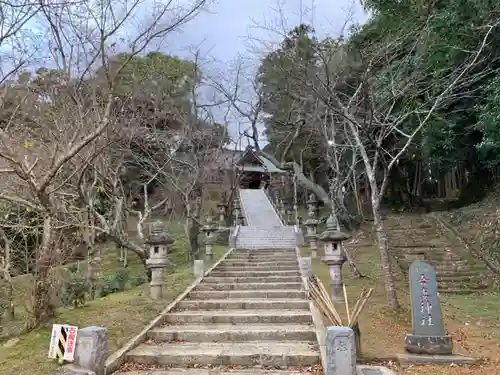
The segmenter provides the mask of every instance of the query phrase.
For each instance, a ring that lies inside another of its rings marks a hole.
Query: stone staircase
[[[295,235],[295,230],[293,226],[278,226],[265,228],[250,226],[240,226],[236,240],[236,248],[241,249],[260,249],[264,248],[273,249],[294,249],[297,243]]]
[[[241,249],[294,249],[297,245],[297,243],[294,226],[284,226],[264,190],[260,189],[240,189],[240,202],[247,225],[239,227],[238,234],[236,240],[236,248]]]
[[[267,228],[271,227],[282,226],[283,224],[270,201],[268,197],[263,189],[241,189],[239,190],[241,206],[248,226],[264,227]]]
[[[402,267],[407,269],[410,262],[404,260],[406,254],[412,256],[421,256],[436,269],[439,293],[447,294],[467,294],[476,293],[489,287],[488,277],[489,273],[484,264],[463,249],[463,245],[446,235],[437,224],[432,221],[430,217],[423,215],[394,215],[387,218],[385,222],[391,250]]]
[[[224,260],[183,300],[164,319],[163,323],[147,333],[148,340],[126,354],[127,363],[119,375],[309,375],[320,365],[320,356],[308,300],[303,289],[295,252],[290,250],[266,249],[262,250],[235,250]]]

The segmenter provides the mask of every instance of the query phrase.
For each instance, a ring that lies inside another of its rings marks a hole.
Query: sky
[[[282,34],[302,22],[312,25],[316,30],[318,36],[338,36],[347,20],[362,22],[367,18],[358,0],[217,0],[215,4],[209,7],[209,11],[203,13],[189,23],[174,41],[170,40],[168,49],[180,54],[186,53],[186,46],[200,46],[201,50],[218,60],[227,62],[232,60],[239,54],[255,54],[255,47],[263,48],[261,41],[270,42],[276,42],[282,39]]]
[[[363,23],[368,18],[367,14],[363,10],[358,0],[218,0],[215,4],[184,27],[182,31],[173,38],[169,38],[164,47],[168,52],[184,57],[192,57],[194,49],[199,49],[203,58],[208,61],[206,69],[216,69],[230,75],[228,68],[240,55],[250,60],[253,70],[258,64],[260,57],[271,49],[282,40],[285,33],[300,23],[306,23],[313,26],[318,37],[323,37],[327,36],[338,37],[342,32],[347,33],[349,29],[344,24]],[[239,139],[238,134],[244,124],[237,125],[238,120],[234,120],[228,125],[229,133],[233,139]],[[246,142],[241,147],[246,147]]]
[[[158,44],[154,43],[147,50],[156,50],[193,60],[193,51],[200,51],[203,74],[211,76],[219,82],[226,80],[232,84],[237,75],[235,71],[236,61],[245,61],[245,76],[248,89],[244,91],[244,82],[241,95],[247,100],[251,100],[252,90],[249,85],[263,56],[275,48],[287,32],[300,23],[305,23],[313,26],[319,38],[328,36],[337,37],[343,32],[348,33],[348,25],[355,23],[363,23],[367,18],[358,0],[210,0],[211,4],[202,13]],[[50,52],[54,47],[50,42],[53,38],[43,38],[48,29],[45,21],[41,28],[35,17],[23,28],[31,38],[24,38],[29,51],[33,45],[40,55],[39,59],[35,54],[30,58],[32,67],[37,68],[41,66],[51,67],[54,63],[53,56]],[[129,40],[136,29],[133,24],[139,29],[147,23],[149,2],[146,0],[138,12],[137,17],[130,25],[124,25],[117,36],[117,52],[127,45],[119,40]],[[219,108],[212,111],[216,121],[227,124],[230,136],[234,139],[238,139],[242,129],[248,127],[240,116],[224,117],[225,108]],[[214,102],[213,93],[206,92],[204,100]],[[188,4],[194,0],[177,0],[177,4],[182,3]],[[4,58],[1,65],[8,65],[8,61]],[[162,4],[162,0],[152,0],[153,5],[157,1]],[[1,45],[1,50],[5,53],[6,47]]]

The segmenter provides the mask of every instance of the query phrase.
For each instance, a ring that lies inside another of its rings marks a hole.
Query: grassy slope
[[[156,316],[161,310],[187,287],[194,279],[190,268],[185,265],[186,249],[182,228],[182,222],[172,222],[169,226],[171,234],[176,241],[172,246],[170,257],[174,265],[166,278],[167,287],[164,299],[160,301],[154,301],[149,298],[149,289],[147,284],[134,288],[130,288],[124,292],[112,294],[87,303],[84,307],[76,309],[70,308],[59,308],[56,322],[75,325],[81,327],[92,325],[103,326],[107,327],[109,331],[109,351],[113,352],[142,330],[146,324]],[[18,336],[19,341],[11,347],[0,347],[0,374],[10,375],[19,374],[45,375],[58,366],[52,361],[47,356],[51,327],[46,327]],[[29,276],[24,276],[16,279],[15,285],[16,305],[17,314],[16,321],[10,324],[9,329],[14,332],[22,330],[25,316],[23,306],[28,305],[24,299],[32,286],[32,282]],[[110,248],[103,250],[100,269],[103,277],[109,277],[114,275],[118,269],[122,267],[117,249]],[[131,278],[144,274],[144,269],[138,257],[129,251],[129,267]],[[229,248],[222,246],[214,246],[214,262],[222,256]],[[54,273],[59,275],[64,271],[58,270]],[[208,268],[211,264],[206,264],[204,268]],[[83,262],[81,269],[85,271]]]
[[[360,326],[362,338],[362,359],[369,362],[381,362],[393,366],[396,353],[402,353],[405,334],[411,331],[411,320],[407,280],[400,275],[396,275],[399,301],[403,304],[401,310],[395,311],[387,306],[381,266],[378,253],[368,229],[359,245],[347,245],[357,265],[366,277],[361,279],[354,279],[348,265],[344,266],[343,274],[351,309],[362,289],[374,288],[374,292],[360,318]],[[442,309],[446,327],[454,339],[456,351],[476,357],[488,357],[496,360],[500,359],[500,324],[498,324],[498,311],[500,311],[500,296],[484,295],[442,297]],[[500,373],[500,365],[497,363],[486,367],[477,366],[467,368],[453,367],[445,368],[441,367],[423,366],[404,369],[395,368],[399,374],[439,375],[463,373],[481,375]],[[313,263],[314,273],[321,278],[325,286],[329,289],[330,281],[327,266],[317,258]],[[340,304],[339,311],[345,320],[346,315],[344,307]],[[308,254],[309,250],[303,249],[302,254]]]

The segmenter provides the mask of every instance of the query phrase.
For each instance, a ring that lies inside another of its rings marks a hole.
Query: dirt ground
[[[359,244],[346,244],[355,262],[365,277],[358,279],[354,278],[348,264],[344,265],[343,275],[347,290],[349,305],[353,306],[362,289],[374,288],[373,295],[361,315],[360,324],[362,346],[361,361],[369,363],[381,363],[395,370],[398,374],[427,375],[473,374],[482,375],[500,374],[500,294],[492,291],[479,295],[459,296],[441,296],[442,308],[445,326],[449,334],[453,336],[455,352],[477,358],[480,362],[474,366],[410,366],[403,368],[397,365],[396,353],[402,353],[405,334],[411,331],[411,320],[408,282],[402,274],[395,270],[398,290],[398,296],[401,308],[396,311],[388,307],[378,250],[374,245],[373,238],[369,230],[365,230]],[[319,258],[312,261],[315,275],[321,278],[326,287],[331,285],[327,267]],[[345,310],[340,313],[345,317]]]

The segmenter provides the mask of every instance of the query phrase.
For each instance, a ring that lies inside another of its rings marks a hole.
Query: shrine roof
[[[256,154],[252,149],[248,148],[239,160],[235,163],[241,170],[251,172],[276,173],[285,173],[287,172],[277,167],[272,161],[261,155]]]

